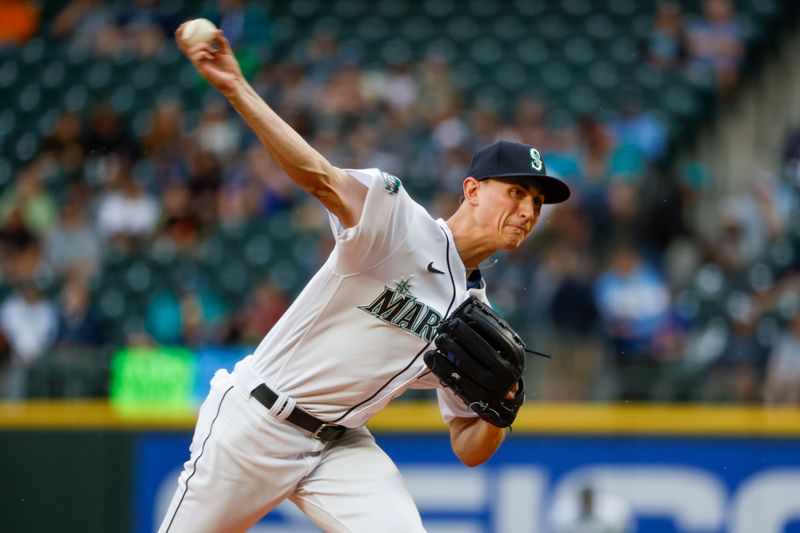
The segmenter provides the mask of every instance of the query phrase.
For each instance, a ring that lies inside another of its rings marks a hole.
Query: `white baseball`
[[[214,37],[217,28],[210,20],[203,18],[196,19],[192,19],[185,24],[181,33],[182,40],[188,45],[192,45],[210,42]]]

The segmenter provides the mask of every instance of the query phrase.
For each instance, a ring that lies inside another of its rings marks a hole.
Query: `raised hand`
[[[186,22],[175,31],[176,43],[181,52],[190,59],[200,75],[214,87],[224,94],[229,94],[234,88],[236,83],[244,79],[238,62],[232,51],[228,40],[222,30],[218,30],[211,42],[192,45],[187,44],[181,37],[182,32]]]

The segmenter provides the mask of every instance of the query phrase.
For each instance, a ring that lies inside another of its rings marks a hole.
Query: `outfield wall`
[[[526,405],[506,443],[489,463],[473,470],[460,465],[450,451],[449,441],[434,404],[397,404],[375,417],[370,426],[383,447],[397,462],[431,533],[547,532],[553,509],[571,498],[587,480],[625,504],[633,513],[637,530],[649,533],[673,532],[800,533],[800,411],[698,407],[633,406]],[[0,451],[2,455],[0,503],[1,531],[152,532],[174,489],[176,476],[187,456],[193,421],[192,412],[165,417],[146,413],[123,414],[102,403],[47,404],[0,404]],[[258,533],[277,532],[297,533],[317,531],[290,505],[283,505],[255,528]]]

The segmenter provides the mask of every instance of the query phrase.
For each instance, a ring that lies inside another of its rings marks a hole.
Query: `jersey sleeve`
[[[370,269],[390,256],[408,237],[417,206],[405,190],[399,178],[378,169],[354,170],[348,169],[348,173],[368,188],[364,205],[358,224],[349,228],[344,228],[340,221],[330,212],[329,216],[332,230],[336,239],[336,273],[343,275],[355,274]]]
[[[440,411],[445,422],[449,424],[454,418],[473,418],[478,417],[476,413],[468,408],[466,404],[449,389],[440,387],[437,391],[437,398]]]

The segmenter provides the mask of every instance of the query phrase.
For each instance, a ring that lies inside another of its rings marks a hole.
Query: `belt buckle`
[[[323,423],[314,431],[312,435],[313,437],[323,441],[329,441],[334,440],[341,436],[347,428],[335,424]],[[326,435],[322,433],[327,429],[331,429],[334,430],[332,435]]]

